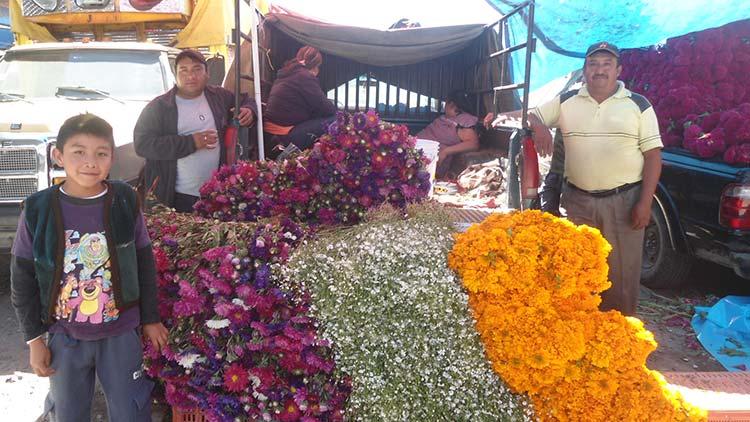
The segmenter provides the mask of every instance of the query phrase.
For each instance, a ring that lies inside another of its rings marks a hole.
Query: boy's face
[[[113,149],[111,143],[103,138],[86,134],[77,134],[68,139],[65,144],[62,152],[57,149],[53,149],[53,158],[65,169],[66,175],[65,190],[72,195],[95,195],[101,191],[101,182],[107,178],[113,162]]]

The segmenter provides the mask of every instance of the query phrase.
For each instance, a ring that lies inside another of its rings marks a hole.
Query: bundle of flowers
[[[409,207],[410,219],[403,219],[397,212],[385,213],[373,221],[328,233],[294,252],[284,272],[289,283],[308,292],[311,298],[313,316],[321,323],[320,334],[336,345],[336,363],[341,370],[351,375],[352,389],[346,412],[348,418],[365,421],[432,421],[436,420],[473,421],[530,420],[534,415],[525,399],[512,393],[492,371],[473,325],[465,293],[446,264],[446,255],[452,244],[451,230],[444,215],[433,211],[418,211]]]
[[[624,50],[621,56],[623,68],[621,78],[630,89],[646,96],[654,106],[659,119],[662,138],[666,146],[681,146],[701,157],[722,157],[731,164],[750,164],[750,156],[742,145],[750,143],[750,96],[746,87],[750,85],[750,23],[746,20],[732,23],[719,28],[714,28],[669,39],[665,45],[647,49]]]
[[[293,295],[278,288],[271,278],[272,271],[286,260],[290,252],[304,235],[303,228],[287,220],[276,224],[220,223],[189,215],[161,212],[149,217],[148,225],[153,242],[158,274],[159,306],[163,320],[170,331],[168,345],[159,353],[149,345],[146,350],[148,374],[164,382],[166,399],[173,406],[183,409],[200,408],[209,421],[243,420],[286,421],[343,420],[343,407],[350,389],[347,379],[336,375],[331,345],[316,335],[316,322],[308,316],[309,306],[303,295],[294,300]]]
[[[507,214],[494,214],[458,237],[448,259],[450,267],[457,271],[469,293],[469,302],[477,321],[477,327],[494,368],[514,391],[529,394],[541,420],[606,421],[617,420],[646,421],[704,420],[707,413],[693,407],[667,386],[663,376],[645,367],[646,357],[657,347],[654,339],[638,319],[626,317],[615,311],[599,312],[600,292],[608,288],[606,257],[611,248],[597,230],[535,211],[526,211]]]
[[[415,138],[409,136],[406,126],[382,122],[374,111],[351,115],[339,112],[327,132],[319,139],[311,150],[280,164],[273,162],[244,162],[222,168],[200,189],[201,199],[195,207],[200,215],[225,221],[255,221],[260,217],[285,216],[312,224],[357,223],[368,209],[385,202],[402,207],[407,203],[418,201],[426,197],[430,187],[429,174],[426,169],[426,161],[415,147]]]

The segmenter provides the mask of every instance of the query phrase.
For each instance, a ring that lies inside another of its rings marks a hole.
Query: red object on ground
[[[237,161],[236,156],[238,132],[238,126],[233,123],[226,128],[224,136],[224,142],[226,154],[226,164],[231,165]]]
[[[200,409],[182,410],[178,408],[173,406],[172,409],[172,422],[206,422],[208,420]]]
[[[538,163],[538,157],[536,149],[534,145],[532,137],[529,135],[524,137],[522,142],[523,168],[521,174],[521,195],[523,199],[534,199],[538,197],[538,190],[540,183],[540,179]]]

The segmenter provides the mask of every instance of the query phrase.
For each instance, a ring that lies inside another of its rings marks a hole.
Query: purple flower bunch
[[[271,269],[285,263],[290,252],[305,235],[305,229],[286,218],[274,224],[215,223],[195,216],[161,213],[150,216],[148,225],[154,244],[159,287],[159,305],[162,318],[170,331],[168,345],[159,352],[148,344],[145,350],[148,374],[164,382],[166,399],[171,405],[184,409],[200,408],[210,421],[231,421],[236,419],[294,421],[343,420],[344,406],[351,390],[350,381],[334,375],[335,364],[331,345],[317,337],[317,323],[309,315],[308,297],[293,296],[272,282]]]
[[[351,224],[360,221],[368,209],[387,202],[402,208],[406,203],[420,201],[428,195],[430,184],[426,160],[415,147],[415,138],[409,135],[407,127],[381,121],[375,111],[350,114],[339,112],[325,134],[318,139],[313,148],[292,159],[279,164],[272,162],[243,162],[219,169],[201,189],[201,199],[194,207],[200,215],[225,221],[255,221],[261,217],[284,216],[311,224]]]

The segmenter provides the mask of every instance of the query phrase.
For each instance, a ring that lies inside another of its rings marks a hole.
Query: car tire
[[[686,282],[692,265],[691,257],[672,248],[666,217],[657,203],[653,203],[651,214],[651,222],[645,229],[644,238],[641,283],[650,288],[665,289],[678,287]]]

